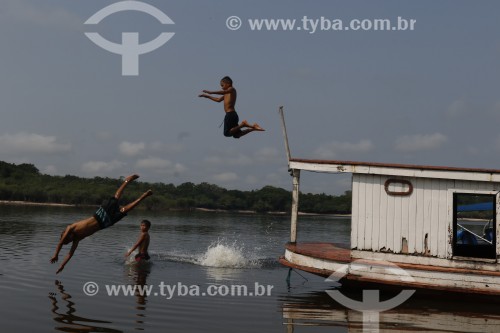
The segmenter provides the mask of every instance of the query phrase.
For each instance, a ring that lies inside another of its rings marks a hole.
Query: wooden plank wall
[[[451,258],[451,250],[449,230],[452,230],[453,206],[451,193],[454,188],[457,192],[479,191],[494,191],[500,189],[500,183],[418,178],[397,178],[410,181],[413,186],[413,193],[408,196],[396,196],[387,194],[384,187],[385,181],[391,177],[377,175],[353,174],[353,183],[351,248],[359,250],[369,250],[381,252],[419,254],[443,258]],[[403,185],[394,184],[392,188],[400,186],[403,191]]]

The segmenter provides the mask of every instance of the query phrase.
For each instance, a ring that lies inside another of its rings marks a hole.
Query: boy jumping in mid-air
[[[134,246],[126,253],[125,257],[128,257],[135,249],[139,248],[138,254],[135,256],[135,260],[138,262],[142,260],[147,260],[151,259],[148,253],[148,249],[150,241],[150,237],[148,232],[151,226],[151,222],[147,220],[143,220],[140,225],[141,233],[138,240]]]
[[[226,113],[224,120],[224,136],[228,137],[239,138],[253,131],[265,131],[256,123],[251,125],[245,120],[239,124],[239,117],[235,110],[235,106],[237,95],[236,89],[233,87],[231,77],[225,76],[220,83],[222,90],[218,91],[213,91],[203,90],[203,94],[200,94],[199,97],[207,98],[218,103],[224,101],[224,110]],[[220,97],[214,97],[210,95],[223,95]],[[244,130],[241,128],[247,128]]]
[[[50,260],[51,264],[57,262],[59,253],[63,245],[72,244],[70,251],[57,271],[56,274],[62,271],[67,263],[73,255],[80,241],[89,236],[102,229],[108,228],[116,223],[124,217],[145,198],[153,194],[151,189],[141,195],[139,198],[123,207],[120,207],[118,201],[120,199],[125,188],[130,182],[138,178],[138,175],[132,175],[127,177],[123,183],[118,189],[113,197],[109,199],[106,203],[97,210],[92,217],[74,223],[68,226],[62,234],[54,255]]]

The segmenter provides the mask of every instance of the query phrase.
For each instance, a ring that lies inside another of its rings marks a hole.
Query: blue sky
[[[0,159],[14,163],[35,163],[43,173],[58,175],[101,176],[118,177],[137,171],[144,181],[180,184],[187,181],[213,183],[227,188],[249,190],[268,185],[291,188],[277,108],[284,105],[293,157],[472,167],[500,168],[500,69],[500,3],[496,1],[367,1],[145,1],[168,15],[176,24],[164,26],[146,13],[122,12],[111,15],[95,26],[85,26],[84,22],[102,8],[117,1],[3,0],[0,6],[0,35],[2,40],[0,62]],[[295,19],[299,21],[305,16],[312,19],[326,18],[348,22],[353,19],[416,19],[415,31],[251,31],[247,19]],[[139,76],[121,76],[121,56],[102,50],[85,37],[84,32],[97,32],[113,42],[120,42],[122,32],[139,32],[141,43],[152,40],[162,32],[175,32],[174,37],[154,52],[140,56]],[[238,140],[223,137],[220,125],[224,116],[222,105],[196,97],[204,89],[218,89],[219,79],[230,75],[238,92],[237,110],[241,118],[261,124],[267,132],[250,134]],[[345,175],[333,176],[305,174],[301,185],[304,192],[339,194],[350,188],[350,177]],[[226,26],[226,19],[233,14],[240,17],[244,24],[239,30],[231,31]]]

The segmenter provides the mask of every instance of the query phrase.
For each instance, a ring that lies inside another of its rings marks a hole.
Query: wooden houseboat
[[[283,265],[327,277],[341,270],[340,282],[372,283],[377,284],[480,294],[500,295],[500,267],[498,260],[500,253],[500,241],[498,232],[500,219],[500,170],[414,165],[300,159],[291,157],[282,110],[280,107],[289,169],[293,180],[290,242],[286,244],[285,253],[279,260]],[[301,172],[348,173],[352,174],[352,212],[350,246],[346,247],[331,243],[300,242],[300,237],[297,233],[300,179]],[[392,269],[386,264],[397,265],[398,269]]]

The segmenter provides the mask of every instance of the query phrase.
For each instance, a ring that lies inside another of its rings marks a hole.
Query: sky
[[[85,25],[86,21],[101,9],[120,1],[88,0],[1,0],[0,6],[0,160],[12,163],[33,163],[45,174],[90,177],[118,177],[137,172],[143,181],[179,184],[209,182],[229,189],[252,190],[268,185],[291,189],[278,107],[284,107],[292,157],[500,169],[500,20],[500,1],[451,0],[309,1],[143,0],[168,16],[175,24],[164,24],[146,12],[122,11],[106,17],[97,25]],[[238,92],[236,109],[241,119],[259,123],[267,131],[252,133],[240,139],[227,138],[222,135],[223,105],[197,97],[203,89],[218,90],[220,78],[227,75],[231,77]],[[103,49],[86,37],[85,32],[96,32],[113,43],[122,43],[122,32],[138,32],[140,44],[151,41],[164,32],[174,33],[173,37],[157,50],[138,56],[139,76],[122,76],[122,56]],[[303,192],[338,194],[350,189],[351,176],[302,173],[301,188]],[[328,22],[372,22],[376,19],[386,19],[395,24],[399,18],[416,21],[413,30],[327,30]],[[302,29],[253,30],[250,23],[265,19],[292,19]],[[238,30],[230,30],[227,25],[230,16],[239,16],[242,24]]]

